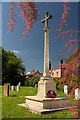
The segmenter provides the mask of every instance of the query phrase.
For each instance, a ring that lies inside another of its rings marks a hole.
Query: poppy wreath
[[[47,93],[47,97],[50,98],[55,98],[57,96],[55,92],[53,90],[49,90]]]

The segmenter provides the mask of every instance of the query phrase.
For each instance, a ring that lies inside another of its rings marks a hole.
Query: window
[[[58,70],[56,73],[57,77],[58,75]]]
[[[54,76],[54,73],[52,73],[52,76]]]

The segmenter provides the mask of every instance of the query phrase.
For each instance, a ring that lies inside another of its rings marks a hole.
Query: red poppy
[[[47,93],[48,98],[55,98],[57,96],[55,92],[53,90],[49,90]]]

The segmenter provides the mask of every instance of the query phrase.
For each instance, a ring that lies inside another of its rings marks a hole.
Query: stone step
[[[71,108],[77,108],[77,106],[72,106],[68,107],[60,108],[48,109],[44,109],[43,107],[43,109],[39,107],[36,108],[38,109],[33,109],[35,108],[32,109],[33,108],[30,109],[29,110],[33,113],[39,113],[40,114],[53,112],[63,110],[69,110]],[[18,104],[16,105],[24,107],[28,109],[28,106],[27,107],[26,103],[21,103],[23,104]]]

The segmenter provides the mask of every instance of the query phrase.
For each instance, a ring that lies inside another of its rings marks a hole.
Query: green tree
[[[30,86],[34,87],[36,83],[37,85],[38,83],[38,82],[40,79],[40,77],[32,76],[33,77],[26,78],[25,82],[25,86]]]
[[[2,50],[2,84],[6,83],[10,83],[12,86],[12,84],[15,85],[19,83],[17,82],[22,82],[23,85],[25,78],[25,68],[23,64],[22,63],[22,59],[17,57],[13,52],[7,51],[3,49]]]

